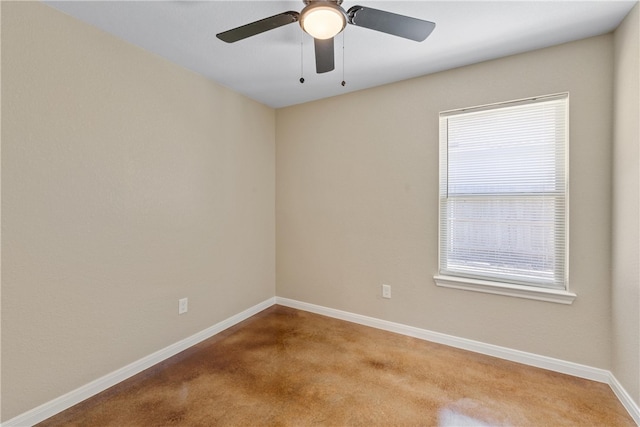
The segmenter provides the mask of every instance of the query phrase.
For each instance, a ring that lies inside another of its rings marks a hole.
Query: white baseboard
[[[93,396],[122,381],[187,349],[200,342],[217,334],[275,304],[275,296],[228,318],[206,329],[169,346],[89,383],[72,391],[2,423],[2,427],[17,427],[32,426],[88,398]]]
[[[440,333],[388,321],[306,303],[288,299],[277,297],[276,303],[282,305],[336,318],[429,341],[504,359],[592,380],[605,383],[609,382],[609,371],[521,351]]]
[[[298,309],[388,331],[466,350],[532,366],[608,384],[637,424],[640,425],[640,408],[613,375],[610,371],[540,355],[471,340],[370,317],[281,297],[276,297],[276,304]]]
[[[640,426],[640,407],[634,401],[612,373],[610,373],[610,379],[609,384],[613,391],[622,404],[627,410],[636,423]]]

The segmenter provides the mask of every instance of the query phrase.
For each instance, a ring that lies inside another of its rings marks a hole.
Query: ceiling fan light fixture
[[[345,28],[346,24],[346,17],[344,12],[341,7],[334,3],[330,2],[323,2],[319,4],[315,3],[310,4],[303,9],[300,16],[300,24],[303,30],[314,38],[323,40],[333,38]]]

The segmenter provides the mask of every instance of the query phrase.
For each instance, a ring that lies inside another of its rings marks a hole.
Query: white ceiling
[[[606,33],[615,29],[637,1],[590,0],[586,1],[565,0],[527,1],[514,0],[492,1],[399,1],[345,0],[342,6],[345,10],[356,4],[436,22],[436,28],[426,41],[420,43],[351,25],[344,30],[344,62],[343,57],[343,34],[335,38],[336,70],[323,74],[316,74],[312,39],[295,23],[231,44],[224,43],[215,37],[217,33],[289,10],[300,11],[304,6],[302,1],[237,1],[45,1],[51,6],[127,41],[196,72],[262,103],[275,108],[297,104],[518,53]],[[306,82],[300,84],[301,70]],[[346,86],[340,86],[344,76]]]

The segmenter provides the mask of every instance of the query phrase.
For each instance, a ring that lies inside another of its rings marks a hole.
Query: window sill
[[[539,288],[527,286],[494,282],[474,279],[437,275],[433,277],[437,286],[478,292],[536,300],[564,304],[572,304],[577,295],[568,291],[551,289]]]

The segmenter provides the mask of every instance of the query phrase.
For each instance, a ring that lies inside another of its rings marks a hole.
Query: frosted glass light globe
[[[305,8],[302,12],[300,24],[304,31],[317,39],[328,39],[333,37],[340,33],[344,28],[346,24],[346,18],[339,6],[321,5],[314,4],[310,7]]]

